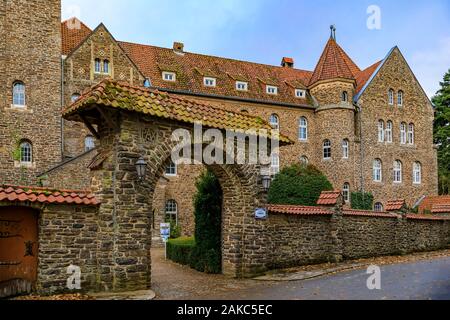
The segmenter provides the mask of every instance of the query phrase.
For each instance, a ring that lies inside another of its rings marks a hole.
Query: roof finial
[[[331,25],[330,27],[331,33],[331,39],[337,40],[336,39],[336,29],[335,25]]]

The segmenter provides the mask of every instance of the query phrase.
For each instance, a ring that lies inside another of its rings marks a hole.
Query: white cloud
[[[439,84],[443,79],[444,74],[450,69],[450,37],[440,39],[440,40],[435,48],[429,48],[425,50],[414,52],[411,59],[411,66],[419,81],[421,83],[429,97],[433,97],[440,88]]]

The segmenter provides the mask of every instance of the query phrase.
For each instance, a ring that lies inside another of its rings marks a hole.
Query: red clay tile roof
[[[336,205],[337,203],[337,201],[341,195],[341,192],[339,191],[324,191],[326,192],[322,192],[317,202],[317,205],[323,205],[327,206],[332,205]]]
[[[438,216],[427,215],[413,214],[409,214],[408,216],[407,214],[407,219],[416,220],[431,220],[446,221],[450,220],[450,217]]]
[[[99,204],[94,195],[88,191],[60,190],[58,191],[35,187],[25,187],[4,185],[0,187],[0,202],[26,202],[48,204],[65,204],[84,205],[95,206]]]
[[[388,212],[393,211],[398,211],[402,209],[406,204],[406,201],[402,199],[403,200],[394,200],[388,201],[387,205],[385,210]]]
[[[206,94],[270,102],[294,104],[300,106],[312,106],[311,102],[306,99],[295,98],[295,88],[306,88],[313,72],[297,69],[266,65],[186,52],[177,54],[173,49],[169,49],[146,45],[123,42],[118,42],[130,58],[138,67],[142,73],[152,81],[152,86],[166,90],[188,92],[194,94]],[[203,76],[212,76],[217,78],[217,87],[204,87],[203,82]],[[162,81],[162,71],[176,72],[176,82]],[[278,95],[267,95],[265,84],[278,86]],[[236,81],[243,81],[248,82],[248,91],[236,91]]]
[[[433,207],[433,206],[440,205],[450,205],[450,195],[446,195],[448,196],[440,196],[426,197],[422,202],[419,207],[419,213],[424,213],[425,211],[430,212],[432,211]]]
[[[343,213],[348,216],[358,216],[371,217],[390,218],[398,218],[398,215],[391,214],[383,212],[368,211],[364,210],[360,210],[346,209]]]
[[[450,214],[450,204],[437,204],[433,205],[431,212],[434,214]]]
[[[304,206],[288,205],[270,205],[269,204],[268,209],[270,213],[286,214],[293,215],[333,215],[333,211],[319,207]]]
[[[83,22],[74,17],[65,21],[61,23],[62,41],[62,54],[67,55],[73,51],[77,47],[91,34],[92,30],[87,27]]]
[[[356,76],[357,87],[356,92],[360,92],[364,87],[378,68],[382,62],[383,61],[380,61],[362,71],[357,73]]]
[[[157,90],[140,87],[134,87],[124,82],[120,82],[109,79],[105,79],[85,93],[75,102],[63,111],[63,116],[69,120],[80,121],[78,113],[86,109],[90,109],[95,105],[136,112],[155,117],[192,124],[200,122],[204,127],[246,133],[250,130],[258,131],[263,129],[267,130],[267,137],[272,138],[272,128],[269,123],[259,117],[255,117],[247,114],[228,111],[211,104],[175,95],[168,94]],[[279,134],[279,140],[281,144],[292,144],[293,142],[286,136]],[[257,132],[259,136],[262,133]]]
[[[328,80],[337,78],[341,78],[353,80],[355,79],[357,74],[362,71],[359,68],[345,52],[337,43],[333,38],[330,38],[315,69],[315,70],[309,84],[312,85],[319,81]]]

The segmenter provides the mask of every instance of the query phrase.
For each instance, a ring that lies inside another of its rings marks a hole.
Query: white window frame
[[[26,106],[26,87],[24,83],[20,81],[18,81],[13,83],[13,90],[12,88],[13,94],[13,99],[12,103],[13,107],[20,108],[25,108]]]
[[[22,141],[20,144],[19,149],[20,147],[20,163],[21,165],[25,165],[27,166],[32,165],[33,161],[33,147],[31,143],[27,141]],[[25,149],[26,147],[26,151]]]
[[[404,122],[403,121],[400,125],[400,142],[402,145],[406,145],[407,143],[407,124]]]
[[[415,127],[413,123],[410,123],[408,126],[408,144],[410,145],[414,145],[415,143]]]
[[[323,160],[331,160],[332,158],[332,144],[330,140],[327,139],[323,141]]]
[[[163,81],[170,82],[176,82],[176,73],[172,72],[164,71],[162,73],[162,77]]]
[[[276,114],[272,114],[269,119],[269,122],[273,129],[276,130],[280,130],[280,119],[278,115]]]
[[[166,166],[165,172],[165,176],[172,177],[176,177],[178,174],[178,167],[175,163],[171,161],[167,167]]]
[[[205,87],[216,87],[217,85],[217,79],[212,77],[204,77],[203,79],[203,83]]]
[[[385,139],[387,143],[393,143],[393,122],[389,120],[386,124],[385,137]]]
[[[385,124],[383,120],[379,120],[378,123],[378,142],[380,143],[384,143],[385,141]]]
[[[394,105],[394,101],[395,97],[394,98],[395,93],[393,89],[389,89],[388,94],[388,101],[389,105]]]
[[[401,161],[400,160],[396,160],[395,162],[394,160],[393,177],[393,182],[396,184],[401,184],[403,181],[403,165]]]
[[[248,82],[238,81],[236,81],[236,90],[239,91],[248,91]]]
[[[422,182],[422,166],[420,162],[414,162],[413,167],[413,184],[418,185],[420,185]]]
[[[278,87],[276,86],[267,85],[266,88],[266,93],[270,95],[278,95]]]
[[[91,150],[95,149],[95,138],[91,135],[87,135],[85,138],[84,142],[85,152],[87,152]]]
[[[280,171],[280,157],[278,153],[272,153],[271,158],[271,167],[270,172],[271,170],[271,175],[273,175],[273,176],[279,173]]]
[[[401,107],[404,105],[404,94],[402,90],[400,90],[399,92],[398,90],[397,97],[397,104],[400,108]]]
[[[102,72],[102,63],[101,59],[98,59],[98,58],[94,60],[94,73],[97,74],[101,74]]]
[[[349,159],[350,149],[350,143],[348,139],[344,139],[342,143],[343,157],[343,159]]]
[[[306,91],[302,89],[295,89],[295,97],[300,99],[304,99],[306,96]]]
[[[373,163],[373,181],[379,183],[383,181],[383,171],[382,173],[383,164],[381,160],[382,159],[375,159]]]
[[[172,217],[175,216],[175,221],[177,226],[178,224],[178,204],[174,199],[170,199],[166,201],[165,208],[165,218],[166,222],[169,216],[171,221],[172,219]]]
[[[299,140],[302,141],[307,141],[308,139],[308,119],[305,117],[301,117],[299,121]]]
[[[374,211],[377,212],[384,212],[384,207],[382,203],[378,202],[374,204]]]
[[[350,185],[349,183],[345,183],[343,187],[343,196],[345,203],[349,203],[351,199],[349,198],[351,198],[350,193]]]

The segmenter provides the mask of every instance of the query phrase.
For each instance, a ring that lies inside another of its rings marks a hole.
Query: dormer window
[[[278,93],[278,87],[274,86],[267,85],[266,88],[266,93],[272,95],[277,95]]]
[[[216,87],[216,78],[208,77],[204,77],[204,86],[209,87]]]
[[[306,94],[306,91],[301,89],[296,89],[295,92],[295,97],[298,98],[305,98]]]
[[[162,75],[163,80],[166,81],[171,82],[175,82],[176,80],[176,74],[173,72],[163,72]]]
[[[248,91],[248,84],[247,82],[237,81],[236,84],[236,90],[241,91]]]

